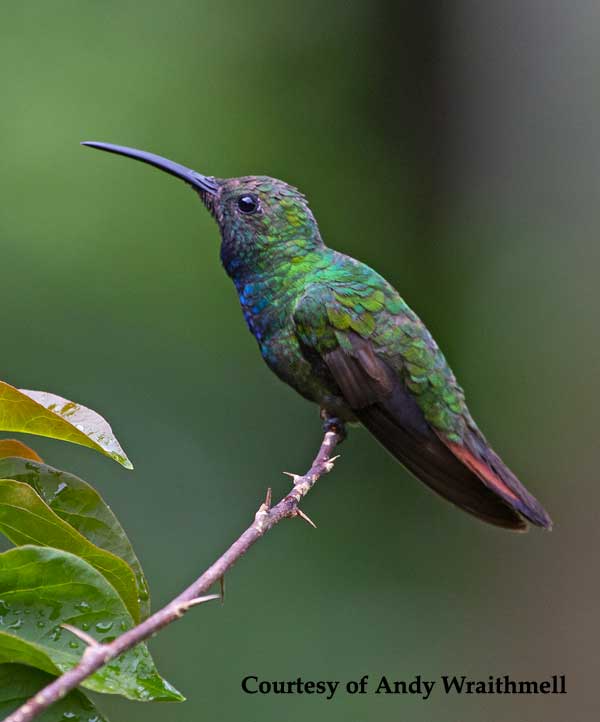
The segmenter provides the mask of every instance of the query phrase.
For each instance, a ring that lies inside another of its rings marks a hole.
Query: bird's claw
[[[340,437],[341,441],[345,440],[347,436],[347,432],[345,422],[338,417],[328,415],[322,412],[323,426],[323,430],[325,433],[330,432],[334,432]]]

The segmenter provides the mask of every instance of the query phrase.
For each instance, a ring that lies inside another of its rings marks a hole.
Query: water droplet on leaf
[[[96,630],[101,633],[107,632],[111,630],[113,626],[113,622],[98,622],[95,626]]]

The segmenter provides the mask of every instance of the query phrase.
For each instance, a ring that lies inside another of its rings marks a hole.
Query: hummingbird
[[[81,144],[145,162],[188,183],[196,192],[220,228],[222,265],[236,287],[244,318],[268,367],[280,378],[307,399],[319,405],[326,428],[334,428],[345,436],[345,423],[361,423],[406,469],[445,499],[479,519],[505,529],[523,531],[531,524],[548,529],[553,525],[548,513],[496,454],[473,419],[466,404],[464,392],[428,329],[391,284],[369,266],[326,245],[304,195],[292,185],[267,176],[221,178],[204,175],[163,157],[141,150],[102,142],[88,141]]]

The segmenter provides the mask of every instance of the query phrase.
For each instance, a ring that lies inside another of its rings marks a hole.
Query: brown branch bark
[[[193,606],[220,596],[218,595],[203,596],[263,535],[284,518],[296,516],[307,517],[297,509],[299,502],[310,490],[321,476],[331,470],[336,458],[332,454],[335,448],[343,439],[343,431],[334,427],[325,433],[321,446],[308,472],[302,476],[292,475],[294,481],[293,488],[277,505],[271,507],[271,489],[268,490],[267,497],[256,513],[253,523],[197,580],[165,606],[153,614],[137,626],[127,631],[108,644],[99,643],[92,639],[84,639],[89,644],[79,663],[56,679],[6,718],[4,722],[29,722],[71,691],[111,660],[150,637],[166,626],[180,618]],[[82,633],[71,627],[71,632],[83,639]]]

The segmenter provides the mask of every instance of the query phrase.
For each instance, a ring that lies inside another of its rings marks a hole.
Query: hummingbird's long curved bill
[[[100,142],[90,141],[81,142],[82,145],[129,157],[151,165],[178,178],[183,180],[195,188],[211,195],[215,195],[218,191],[219,185],[215,178],[202,175],[193,170],[158,155],[145,151],[123,146]]]

